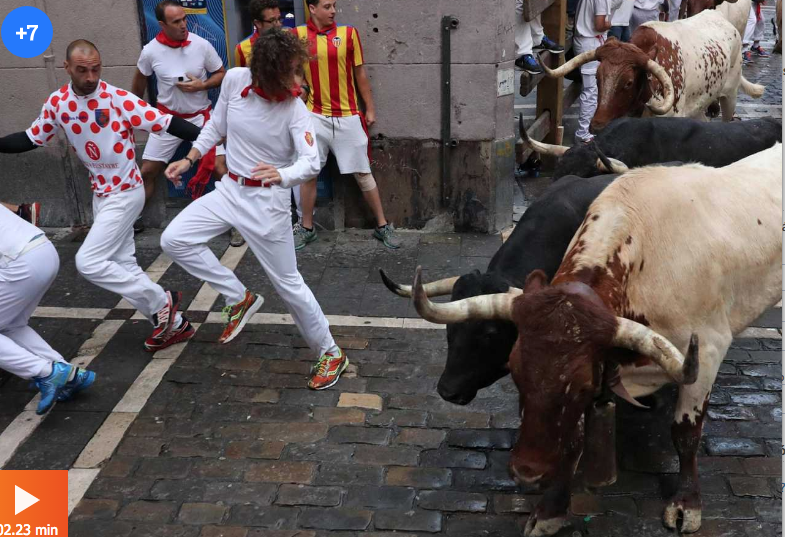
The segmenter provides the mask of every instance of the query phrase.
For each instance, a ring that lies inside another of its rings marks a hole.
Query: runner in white
[[[132,93],[142,99],[148,86],[148,77],[155,75],[157,86],[157,107],[161,111],[184,119],[201,128],[210,115],[211,103],[208,97],[208,90],[219,87],[225,74],[223,62],[213,46],[206,40],[198,35],[188,32],[185,11],[178,1],[172,0],[163,0],[156,6],[155,11],[161,30],[156,37],[143,48],[132,83]],[[153,195],[157,178],[183,141],[169,133],[161,132],[151,134],[145,147],[141,171],[147,200]],[[195,198],[202,195],[214,169],[216,154],[223,154],[223,147],[219,145],[202,157],[197,173],[189,182],[188,188],[192,191]]]
[[[161,246],[170,257],[192,275],[208,283],[225,297],[226,328],[218,341],[226,343],[236,337],[250,318],[262,306],[263,298],[250,292],[233,272],[222,265],[205,243],[233,226],[242,233],[276,290],[286,303],[297,327],[318,360],[308,384],[311,389],[324,389],[336,383],[349,361],[335,343],[322,310],[297,269],[290,215],[290,187],[304,182],[319,172],[319,159],[312,118],[305,105],[290,88],[300,89],[296,74],[302,61],[308,57],[305,45],[292,33],[273,29],[260,36],[254,44],[250,68],[235,68],[228,71],[214,113],[185,159],[170,164],[166,171],[167,179],[177,182],[201,155],[222,138],[226,137],[228,173],[212,192],[192,203],[175,218],[162,235]]]
[[[50,95],[43,106],[40,115],[26,131],[0,138],[0,153],[21,152],[56,143],[55,134],[61,130],[89,172],[93,197],[93,224],[76,256],[76,266],[81,275],[93,284],[121,295],[154,324],[153,334],[145,341],[145,349],[155,351],[191,337],[195,331],[177,311],[181,296],[179,292],[165,291],[148,277],[136,263],[132,225],[144,206],[144,192],[141,175],[135,161],[134,128],[154,132],[168,132],[184,139],[194,140],[200,130],[186,121],[160,112],[128,92],[101,81],[101,57],[94,44],[80,39],[67,47],[65,67],[72,81]]]
[[[41,398],[36,411],[39,415],[47,412],[56,401],[65,401],[74,394],[89,387],[95,380],[95,373],[71,365],[28,325],[31,315],[56,277],[59,267],[59,257],[54,247],[42,231],[5,208],[0,206],[0,368],[22,378],[34,380],[41,393]]]

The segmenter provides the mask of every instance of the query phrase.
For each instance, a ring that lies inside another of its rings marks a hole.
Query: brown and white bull
[[[519,389],[522,418],[519,437],[511,453],[510,471],[517,481],[546,487],[545,494],[526,524],[525,537],[553,535],[564,525],[573,475],[583,451],[585,415],[603,383],[629,402],[673,382],[679,384],[679,395],[671,432],[680,462],[680,488],[664,509],[664,525],[675,529],[681,515],[683,533],[696,532],[701,526],[701,503],[697,469],[697,455],[707,405],[716,374],[734,336],[779,299],[782,288],[780,218],[782,203],[782,144],[722,168],[710,168],[695,164],[674,168],[656,167],[638,168],[616,179],[591,205],[551,283],[540,270],[528,276],[524,288],[440,305],[429,301],[422,288],[418,271],[414,286],[416,310],[427,320],[444,323],[499,319],[514,321],[519,335],[510,357],[510,371]]]
[[[591,123],[590,131],[598,132],[614,119],[623,116],[644,117],[658,115],[706,119],[705,111],[711,103],[719,100],[724,122],[733,119],[738,89],[757,99],[762,96],[765,87],[748,82],[742,75],[741,36],[731,23],[715,10],[707,10],[693,17],[673,22],[648,22],[637,28],[627,44],[612,38],[597,49],[580,54],[554,71],[544,67],[550,76],[559,77],[587,62],[598,60],[600,64],[597,71],[598,97],[597,109]]]

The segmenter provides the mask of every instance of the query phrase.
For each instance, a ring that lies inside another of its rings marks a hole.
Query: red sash
[[[202,196],[215,168],[216,147],[213,147],[209,152],[201,157],[196,175],[188,182],[187,188],[187,192],[190,192],[192,199],[196,199]],[[210,107],[194,113],[182,114],[171,110],[159,103],[157,107],[161,112],[185,119],[190,119],[200,115],[204,117],[204,124],[210,119]]]

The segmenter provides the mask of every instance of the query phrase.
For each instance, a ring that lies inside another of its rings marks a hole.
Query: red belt
[[[260,187],[264,186],[264,181],[262,180],[253,179],[240,176],[237,175],[232,172],[229,172],[228,175],[231,179],[235,181],[241,186],[256,187]]]
[[[202,196],[210,179],[215,166],[216,151],[214,146],[208,153],[202,156],[196,173],[188,182],[187,188],[191,193],[192,199],[196,199]],[[203,127],[210,118],[210,107],[197,112],[184,114],[173,111],[169,109],[164,105],[158,103],[157,107],[161,112],[185,119],[189,119],[202,115],[204,119]]]

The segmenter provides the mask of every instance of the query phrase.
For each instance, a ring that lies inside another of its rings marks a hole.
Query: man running
[[[85,40],[77,40],[68,45],[64,67],[72,81],[50,95],[44,104],[40,114],[29,129],[0,138],[0,153],[19,153],[54,143],[57,131],[63,132],[89,173],[93,198],[93,224],[76,256],[76,267],[80,274],[93,284],[120,295],[150,320],[155,329],[144,345],[148,351],[155,351],[191,337],[195,333],[189,322],[177,312],[182,293],[165,291],[148,277],[136,263],[132,224],[142,211],[145,199],[142,178],[135,161],[134,128],[157,133],[166,132],[190,141],[197,139],[199,129],[185,120],[162,113],[127,91],[117,88],[101,80],[101,56],[95,45]]]

